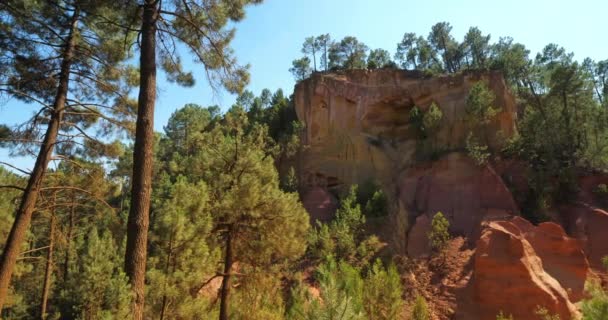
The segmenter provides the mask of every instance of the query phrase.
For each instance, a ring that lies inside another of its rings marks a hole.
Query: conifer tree
[[[120,24],[127,16],[126,11],[117,10],[116,3],[80,0],[66,1],[4,1],[0,4],[1,20],[0,36],[3,46],[0,52],[4,66],[2,90],[10,96],[28,103],[40,104],[40,109],[26,128],[21,139],[40,143],[35,164],[23,193],[20,205],[16,213],[14,223],[3,251],[0,266],[0,311],[3,307],[14,266],[36,205],[47,166],[57,150],[73,147],[74,137],[89,138],[85,127],[97,118],[104,116],[95,106],[116,104],[123,106],[114,110],[124,110],[126,99],[109,102],[119,92],[123,92],[122,71],[116,67],[126,56],[120,45],[124,37],[113,23],[102,23],[106,20]],[[40,125],[45,129],[40,142],[36,131]],[[61,146],[64,140],[57,137],[63,137],[71,141]]]
[[[190,86],[194,84],[193,74],[183,70],[180,57],[175,54],[175,46],[178,41],[192,52],[195,62],[202,63],[211,87],[222,86],[232,93],[241,91],[248,80],[247,68],[238,65],[229,46],[230,42],[234,36],[234,29],[227,29],[226,25],[232,21],[240,21],[245,15],[244,9],[247,4],[260,3],[262,0],[228,1],[171,1],[145,0],[142,5],[143,9],[140,31],[139,63],[140,71],[139,76],[140,80],[133,160],[133,167],[131,201],[128,223],[125,269],[135,295],[133,318],[137,320],[143,319],[144,305],[144,291],[152,177],[154,134],[154,114],[156,95],[156,75],[158,61],[167,73],[169,79],[181,85]],[[157,51],[161,56],[157,60]]]

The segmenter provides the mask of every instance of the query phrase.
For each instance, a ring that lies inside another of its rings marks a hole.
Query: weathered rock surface
[[[580,177],[578,182],[579,190],[576,200],[571,204],[559,206],[556,210],[562,220],[568,233],[581,241],[590,263],[596,269],[603,271],[604,269],[601,261],[603,257],[608,256],[608,225],[608,194],[602,194],[597,192],[598,186],[602,184],[608,185],[608,175],[596,172],[597,173],[584,174]]]
[[[487,223],[477,244],[474,262],[474,270],[472,283],[473,297],[477,311],[468,310],[468,314],[477,313],[480,319],[494,319],[500,311],[511,314],[517,319],[535,319],[534,311],[538,306],[546,308],[550,313],[557,314],[563,319],[573,319],[579,315],[574,303],[582,298],[583,289],[589,270],[589,266],[579,242],[575,239],[567,237],[563,229],[555,223],[545,223],[536,227],[520,217],[508,221],[496,221]]]
[[[338,206],[337,199],[328,191],[320,187],[314,187],[303,192],[301,199],[304,207],[309,213],[311,220],[327,221],[331,219]]]
[[[445,306],[440,318],[465,319],[495,319],[500,310],[513,315],[515,319],[535,319],[534,311],[539,305],[567,320],[579,315],[575,303],[583,298],[584,284],[590,272],[589,263],[598,267],[602,256],[608,253],[608,213],[601,209],[597,195],[590,191],[600,183],[596,178],[585,180],[577,204],[556,209],[570,237],[556,223],[543,223],[536,226],[516,216],[519,212],[517,203],[507,185],[524,197],[529,190],[526,165],[513,159],[479,167],[463,151],[466,137],[471,129],[464,120],[467,95],[474,82],[485,81],[497,97],[493,105],[501,110],[483,133],[489,148],[496,149],[515,132],[516,104],[501,75],[493,73],[468,73],[430,78],[415,72],[392,70],[353,70],[330,74],[316,74],[296,86],[295,99],[298,118],[306,124],[302,137],[303,147],[297,160],[303,202],[313,219],[330,220],[338,204],[329,189],[364,183],[373,180],[379,182],[391,201],[392,212],[386,223],[391,230],[384,240],[392,241],[392,250],[413,257],[424,257],[429,253],[428,240],[432,217],[440,210],[449,221],[452,235],[464,236],[462,250],[451,254],[455,263],[448,276],[435,281],[433,275],[426,282],[442,294],[429,289],[427,298],[439,297],[433,306]],[[425,112],[433,102],[438,106],[443,114],[438,133],[433,137],[433,144],[443,155],[439,159],[419,161],[420,138],[409,120],[410,111],[415,105]],[[608,176],[603,180],[608,185]]]
[[[437,161],[427,164],[416,166],[402,173],[399,183],[399,199],[407,209],[410,216],[426,216],[426,219],[417,218],[409,234],[408,245],[408,254],[415,257],[428,252],[427,239],[419,234],[430,230],[430,220],[438,212],[442,212],[450,222],[450,230],[453,234],[462,235],[473,241],[479,237],[481,222],[487,220],[503,219],[518,213],[518,208],[509,191],[499,176],[487,165],[480,167],[465,155],[460,153],[452,153]],[[426,225],[418,225],[425,221]]]
[[[305,125],[302,141],[305,147],[299,157],[300,169],[300,182],[306,187],[318,186],[329,187],[363,183],[372,178],[386,184],[392,181],[402,170],[411,164],[416,151],[416,131],[409,121],[410,110],[415,106],[425,112],[433,102],[440,108],[443,114],[439,131],[434,138],[436,146],[444,150],[457,150],[463,148],[466,137],[470,130],[464,122],[466,101],[471,85],[484,80],[497,97],[494,104],[500,111],[484,133],[490,147],[498,147],[505,137],[510,137],[515,131],[516,104],[501,75],[497,73],[468,73],[435,77],[426,77],[417,72],[385,69],[372,71],[353,70],[329,74],[315,74],[295,87],[295,104],[298,117]]]

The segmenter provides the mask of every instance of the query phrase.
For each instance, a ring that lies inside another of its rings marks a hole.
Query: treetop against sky
[[[329,33],[335,41],[349,35],[355,36],[371,48],[383,48],[394,54],[397,44],[407,31],[426,37],[434,23],[447,20],[453,27],[452,34],[459,42],[470,27],[476,26],[485,34],[490,34],[494,43],[501,37],[508,36],[527,47],[533,56],[549,43],[556,43],[575,53],[575,59],[582,61],[586,56],[596,60],[604,60],[608,51],[608,43],[604,42],[606,23],[603,14],[608,11],[608,3],[601,0],[583,0],[579,1],[553,0],[490,2],[479,0],[447,1],[434,0],[424,1],[380,0],[376,1],[360,0],[266,0],[262,5],[248,7],[246,18],[237,25],[236,36],[232,44],[239,62],[251,64],[251,80],[248,89],[257,94],[265,87],[273,91],[281,87],[289,93],[295,82],[289,70],[293,59],[302,56],[301,49],[303,38]],[[193,88],[183,88],[167,82],[162,74],[159,78],[155,128],[160,132],[173,111],[188,103],[207,105],[218,104],[225,112],[234,102],[236,97],[225,92],[213,93],[205,81],[202,67],[184,59],[186,67],[194,72],[198,81]],[[0,107],[0,123],[11,125],[23,122],[37,109],[14,100],[5,100]],[[33,161],[26,159],[9,159],[7,149],[0,149],[0,161],[8,161],[22,167],[32,167]]]

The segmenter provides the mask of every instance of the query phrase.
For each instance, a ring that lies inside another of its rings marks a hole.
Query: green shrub
[[[496,320],[514,320],[512,315],[506,315],[502,312],[504,311],[500,311],[496,318]]]
[[[465,142],[465,147],[468,155],[473,159],[475,163],[479,166],[485,165],[487,163],[490,156],[490,152],[488,146],[481,143],[475,138],[472,132],[470,132]]]
[[[400,276],[394,264],[385,269],[380,260],[376,260],[372,267],[369,271],[365,280],[365,288],[363,295],[364,308],[368,319],[383,320],[388,320],[397,319],[403,304],[402,296],[403,290]]]
[[[600,284],[591,282],[586,285],[586,290],[590,297],[582,301],[581,305],[581,309],[583,316],[582,320],[587,320],[608,319],[608,293],[602,288]]]
[[[318,260],[322,260],[329,256],[333,256],[338,260],[342,260],[359,267],[366,266],[373,257],[378,251],[382,245],[376,236],[366,236],[364,230],[366,220],[362,212],[361,207],[357,200],[357,192],[358,188],[354,184],[349,192],[340,202],[340,207],[337,211],[334,220],[326,224],[318,222],[317,227],[312,230],[309,237],[309,253],[311,257]]]
[[[430,314],[428,308],[427,302],[426,301],[422,296],[418,295],[416,298],[414,306],[412,310],[411,316],[411,320],[430,320]]]
[[[442,251],[445,247],[447,243],[450,239],[449,228],[450,225],[448,220],[444,216],[441,212],[437,212],[433,218],[431,224],[431,229],[428,235],[429,245],[433,251],[438,252]]]
[[[536,310],[535,311],[535,315],[539,316],[541,319],[542,320],[560,320],[560,319],[559,315],[555,314],[551,314],[546,308],[538,306]]]

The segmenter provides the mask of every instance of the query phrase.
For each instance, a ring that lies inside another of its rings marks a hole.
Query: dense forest
[[[236,61],[230,43],[234,36],[233,23],[243,19],[246,7],[262,1],[86,1],[7,0],[0,3],[0,91],[5,97],[36,106],[36,113],[23,125],[0,125],[0,145],[15,155],[36,157],[31,172],[5,162],[0,168],[0,241],[3,252],[0,267],[0,316],[8,319],[431,319],[426,300],[403,282],[402,276],[412,263],[408,257],[391,255],[377,236],[367,229],[368,221],[389,215],[387,198],[377,186],[352,186],[338,194],[339,208],[331,222],[311,221],[300,200],[296,158],[303,124],[298,121],[291,92],[264,90],[258,95],[244,89],[249,81],[247,68]],[[355,69],[410,69],[425,77],[474,71],[500,71],[518,100],[518,134],[497,151],[487,146],[482,136],[469,136],[466,152],[479,163],[515,158],[529,166],[531,192],[521,195],[522,215],[536,224],[547,220],[547,207],[572,200],[578,172],[605,172],[608,168],[608,61],[575,60],[573,54],[556,44],[550,44],[534,56],[525,46],[506,36],[495,41],[476,27],[470,28],[461,42],[453,37],[448,22],[436,23],[426,37],[406,32],[393,53],[381,48],[371,50],[354,36],[332,41],[329,33],[304,39],[301,58],[296,59],[289,70],[299,82],[315,74]],[[177,85],[192,86],[197,79],[183,67],[177,48],[185,48],[205,72],[210,87],[238,94],[237,102],[224,112],[217,106],[186,105],[174,112],[162,132],[153,132],[157,71]],[[472,123],[482,125],[494,114],[492,93],[482,84],[472,89],[466,104]],[[593,284],[582,308],[585,319],[605,319],[608,315],[608,292]],[[450,236],[448,221],[438,212],[433,220],[429,241],[435,261],[440,261]],[[409,116],[423,140],[430,136],[442,112],[433,108],[423,114],[415,108]],[[431,157],[438,157],[447,150],[433,150]]]

